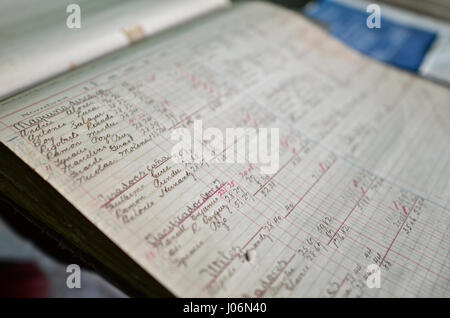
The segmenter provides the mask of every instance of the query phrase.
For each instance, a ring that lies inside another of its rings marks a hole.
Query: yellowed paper
[[[190,26],[128,49],[3,102],[0,106],[0,139],[52,185],[124,251],[177,296],[322,297],[365,297],[428,296],[449,297],[450,143],[450,92],[446,89],[369,60],[346,48],[297,14],[263,4],[241,5]],[[274,175],[263,175],[254,163],[195,163],[177,164],[171,159],[172,131],[182,127],[190,129],[198,118],[206,125],[224,130],[229,127],[278,127],[280,131],[280,168]],[[368,269],[372,264],[380,268],[380,288],[370,288]]]

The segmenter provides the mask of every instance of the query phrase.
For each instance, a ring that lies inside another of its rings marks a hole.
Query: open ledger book
[[[105,275],[124,288],[143,295],[270,297],[341,297],[450,296],[450,90],[368,59],[344,46],[297,13],[263,3],[221,6],[218,1],[217,9],[74,70],[1,102],[0,108],[1,166],[1,191],[53,235],[77,249]],[[263,174],[257,164],[216,162],[174,163],[170,153],[177,142],[171,139],[172,130],[183,127],[190,129],[199,118],[205,127],[276,127],[280,129],[279,168],[274,174]],[[380,288],[373,288],[370,271],[374,264],[379,267]]]

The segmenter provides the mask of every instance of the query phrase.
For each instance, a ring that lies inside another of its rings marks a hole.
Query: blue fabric
[[[413,72],[417,72],[426,53],[432,44],[436,37],[436,33],[414,27],[403,25],[389,19],[383,17],[383,13],[381,10],[381,28],[377,28],[369,29],[366,25],[366,21],[370,14],[372,14],[331,0],[322,0],[315,5],[308,7],[305,11],[306,15],[328,26],[330,33],[334,36],[355,49],[369,56],[379,60]]]

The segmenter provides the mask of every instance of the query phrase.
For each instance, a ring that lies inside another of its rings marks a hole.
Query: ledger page
[[[143,268],[178,297],[400,297],[426,296],[449,297],[450,261],[450,90],[366,58],[347,48],[298,14],[267,4],[254,3],[236,6],[102,59],[0,103],[0,140],[53,186],[84,215]],[[238,138],[222,150],[204,138],[196,141],[214,154],[213,160],[176,160],[174,132],[191,131],[199,124],[225,133],[228,128],[279,129],[278,152],[279,166],[274,170],[264,173],[263,165],[245,156],[229,163],[223,156],[230,150],[238,155]]]
[[[79,0],[75,3],[79,8],[79,28],[72,28],[75,11],[71,6],[75,1],[67,0],[40,0],[38,5],[30,0],[4,0],[1,7],[2,15],[0,22],[0,100],[61,73],[71,70],[94,59],[134,43],[139,40],[212,11],[228,5],[228,0],[94,0]]]

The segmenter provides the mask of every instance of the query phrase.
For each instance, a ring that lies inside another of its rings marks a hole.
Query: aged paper
[[[337,297],[449,296],[450,192],[450,92],[446,89],[367,59],[346,48],[297,14],[264,4],[241,5],[184,28],[125,50],[3,102],[0,106],[1,140],[52,185],[124,251],[177,296],[300,297],[306,296]],[[280,166],[275,174],[263,175],[256,164],[215,162],[174,163],[170,155],[174,144],[170,134],[177,128],[190,128],[200,118],[205,126],[225,130],[230,127],[278,127],[280,131]],[[380,288],[368,288],[368,267],[375,264],[380,268]]]
[[[124,47],[138,40],[217,9],[228,4],[228,0],[130,0],[125,2],[120,0],[79,0],[75,3],[80,7],[80,29],[67,28],[66,21],[70,14],[65,9],[74,2],[70,0],[61,0],[56,2],[51,0],[41,0],[38,6],[23,0],[3,0],[2,9],[2,18],[0,22],[0,88],[0,98],[4,98],[61,73],[78,67],[96,58]]]

